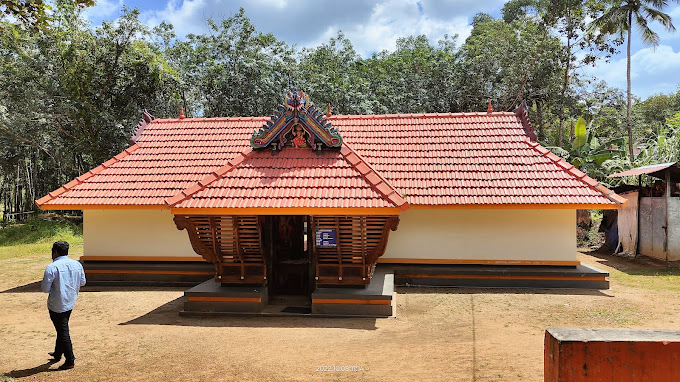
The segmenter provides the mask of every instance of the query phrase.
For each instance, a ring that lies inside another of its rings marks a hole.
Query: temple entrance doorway
[[[266,223],[271,241],[269,246],[271,259],[268,263],[268,284],[270,297],[275,301],[282,298],[289,300],[295,296],[301,302],[310,300],[313,287],[311,270],[312,266],[312,252],[310,234],[310,216],[298,215],[281,215],[279,216],[266,216]]]

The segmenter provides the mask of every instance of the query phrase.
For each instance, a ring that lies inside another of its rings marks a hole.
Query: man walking
[[[50,316],[56,330],[57,335],[54,352],[48,354],[53,357],[53,361],[58,362],[64,356],[66,361],[57,369],[65,370],[74,368],[75,359],[69,332],[69,319],[77,298],[80,287],[87,283],[82,265],[77,261],[68,258],[69,243],[62,241],[58,241],[53,244],[52,251],[53,262],[47,266],[44,275],[41,285],[41,290],[49,294],[47,303]]]

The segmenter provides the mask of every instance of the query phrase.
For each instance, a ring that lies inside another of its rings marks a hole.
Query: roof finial
[[[183,106],[180,107],[180,112],[179,119],[185,119],[184,110],[183,111]]]
[[[487,113],[493,113],[493,111],[492,102],[490,98],[488,101],[488,104]]]
[[[328,103],[327,113],[326,115],[329,119],[331,116],[331,105],[332,104]]]

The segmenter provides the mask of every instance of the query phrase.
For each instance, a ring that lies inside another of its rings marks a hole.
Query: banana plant
[[[567,149],[559,147],[549,147],[550,150],[572,164],[579,169],[600,180],[604,180],[612,169],[624,166],[626,151],[620,148],[625,144],[625,138],[618,138],[601,141],[595,134],[595,129],[581,117],[576,122],[574,126],[574,138],[570,145]]]

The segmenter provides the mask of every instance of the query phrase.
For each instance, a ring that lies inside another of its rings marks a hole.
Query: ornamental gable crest
[[[255,149],[264,148],[270,146],[275,150],[285,147],[306,148],[304,147],[320,150],[324,147],[335,148],[342,146],[342,138],[337,129],[332,127],[328,120],[309,100],[306,94],[302,91],[292,91],[288,93],[286,105],[279,105],[273,116],[259,129],[254,132],[249,143]]]

